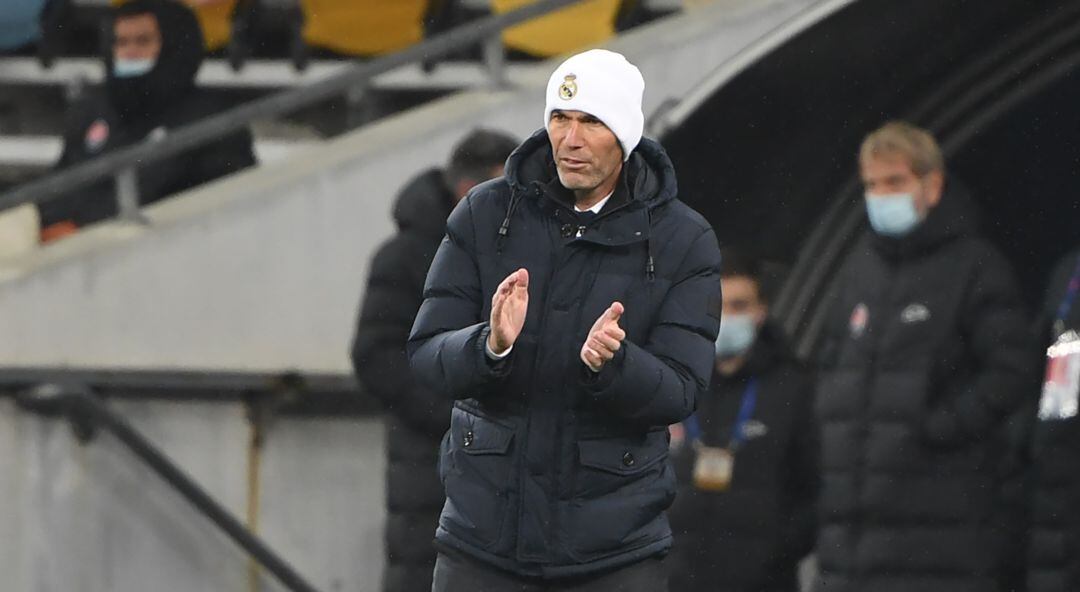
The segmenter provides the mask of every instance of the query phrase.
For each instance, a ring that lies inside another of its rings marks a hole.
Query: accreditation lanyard
[[[740,408],[732,432],[731,438],[727,449],[733,452],[739,448],[745,441],[745,426],[752,417],[755,409],[758,391],[758,382],[756,378],[750,378],[743,393]],[[703,433],[697,415],[693,414],[684,423],[688,440],[692,442],[700,441]]]
[[[1080,292],[1080,256],[1078,256],[1072,275],[1067,285],[1065,294],[1059,305],[1055,318],[1053,328],[1055,337],[1064,333],[1065,327],[1065,322],[1075,302],[1078,292]]]

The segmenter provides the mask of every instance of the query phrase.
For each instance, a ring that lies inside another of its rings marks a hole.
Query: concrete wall
[[[524,136],[541,126],[543,87],[554,64],[543,64],[516,74],[511,91],[459,94],[308,150],[283,163],[263,167],[199,189],[147,210],[150,228],[106,224],[7,265],[0,280],[0,365],[269,370],[347,371],[346,355],[369,258],[378,244],[394,231],[388,216],[396,190],[417,171],[442,161],[453,143],[475,125],[500,127]],[[680,97],[714,69],[782,23],[818,3],[812,0],[722,0],[634,31],[610,44],[640,66],[646,79],[646,114],[671,97]]]
[[[247,557],[117,441],[103,434],[84,446],[75,439],[67,423],[25,413],[6,399],[0,401],[0,540],[0,572],[4,590],[48,592],[131,592],[250,591]],[[259,530],[266,542],[321,591],[377,591],[382,565],[383,489],[385,467],[382,424],[379,420],[311,419],[280,418],[269,428],[261,466]],[[241,405],[213,403],[115,402],[111,404],[242,521],[246,517],[248,425]],[[263,591],[284,589],[267,576]]]

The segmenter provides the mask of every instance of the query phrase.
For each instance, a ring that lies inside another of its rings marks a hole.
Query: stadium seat
[[[186,2],[195,12],[203,32],[206,48],[209,52],[221,49],[227,45],[231,36],[233,14],[238,0],[186,0]]]
[[[537,57],[550,57],[566,53],[589,46],[602,43],[612,37],[616,30],[616,21],[619,15],[621,0],[592,0],[554,12],[549,15],[506,30],[503,35],[503,41],[506,47]],[[536,1],[534,0],[492,0],[492,10],[497,13],[505,13]]]
[[[46,0],[3,0],[0,4],[0,52],[15,50],[35,42],[39,39],[41,31],[40,18],[46,4]]]
[[[354,56],[375,56],[397,51],[422,40],[424,36],[424,20],[428,10],[429,0],[300,0],[304,18],[303,39],[308,46]]]

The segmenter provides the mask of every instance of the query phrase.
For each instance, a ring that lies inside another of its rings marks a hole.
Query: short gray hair
[[[907,158],[914,173],[920,177],[935,171],[944,172],[944,159],[938,143],[928,131],[903,121],[891,121],[869,134],[862,143],[859,154],[859,163],[884,155],[900,155]]]

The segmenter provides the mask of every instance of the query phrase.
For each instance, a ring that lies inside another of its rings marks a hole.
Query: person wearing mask
[[[195,78],[203,59],[203,38],[196,16],[183,4],[170,0],[132,0],[111,9],[110,48],[105,60],[106,77],[103,92],[95,93],[73,104],[67,113],[63,152],[54,170],[60,171],[105,153],[137,143],[152,135],[164,137],[171,131],[224,110],[224,105],[196,87]],[[254,165],[251,134],[245,130],[138,169],[138,189],[141,204],[149,204],[175,193]],[[44,242],[68,235],[80,227],[114,216],[117,212],[114,182],[110,178],[39,204]]]
[[[822,484],[817,545],[820,573],[816,590],[835,592],[892,591],[949,592],[998,592],[1009,557],[1017,553],[1005,534],[1001,474],[1006,455],[1005,420],[1022,407],[1030,392],[1031,350],[1028,320],[1004,256],[975,232],[969,196],[954,179],[947,178],[942,153],[930,133],[904,122],[891,122],[870,134],[862,143],[858,160],[871,231],[854,246],[839,275],[832,316],[825,329],[816,401],[821,437]]]
[[[698,399],[698,412],[673,430],[672,446],[679,490],[670,514],[675,540],[671,561],[670,589],[687,592],[798,592],[798,563],[813,547],[817,484],[815,428],[812,411],[813,382],[807,370],[797,361],[781,329],[769,320],[758,262],[733,249],[724,248],[721,275],[723,308],[712,381],[709,390]]]
[[[409,370],[405,347],[409,332],[422,299],[423,284],[433,257],[445,232],[446,220],[452,209],[473,186],[502,174],[502,166],[518,143],[513,137],[491,130],[474,130],[456,145],[445,169],[433,168],[421,173],[403,188],[392,211],[399,231],[379,248],[372,260],[351,352],[353,367],[364,392],[377,398],[386,410],[387,455],[386,498],[388,514],[385,540],[386,560],[382,589],[387,592],[430,592],[436,553],[432,541],[445,496],[436,471],[439,443],[450,424],[450,400],[415,380]]]
[[[1080,355],[1074,353],[1070,362],[1066,353],[1056,362],[1058,371],[1048,368],[1044,378],[1056,380],[1064,395],[1059,401],[1071,401],[1072,411],[1041,401],[1031,441],[1031,471],[1034,494],[1029,497],[1031,522],[1027,562],[1027,592],[1062,592],[1080,589],[1080,500],[1080,472],[1075,465],[1080,452],[1080,420],[1075,414],[1080,387]],[[1039,357],[1048,365],[1047,350],[1070,331],[1080,333],[1080,248],[1063,257],[1052,273],[1036,328],[1039,333]],[[1050,399],[1050,393],[1044,391],[1043,398]]]
[[[678,199],[674,167],[660,144],[642,137],[644,81],[639,70],[618,53],[593,49],[570,58],[556,68],[547,85],[544,125],[509,157],[505,177],[479,185],[455,208],[425,284],[425,296],[408,341],[411,366],[424,383],[453,402],[450,428],[443,442],[439,468],[447,496],[436,534],[438,551],[432,591],[545,590],[660,592],[668,588],[663,558],[672,544],[666,510],[675,494],[675,478],[668,459],[668,426],[689,416],[711,375],[720,313],[720,253],[712,226]]]

